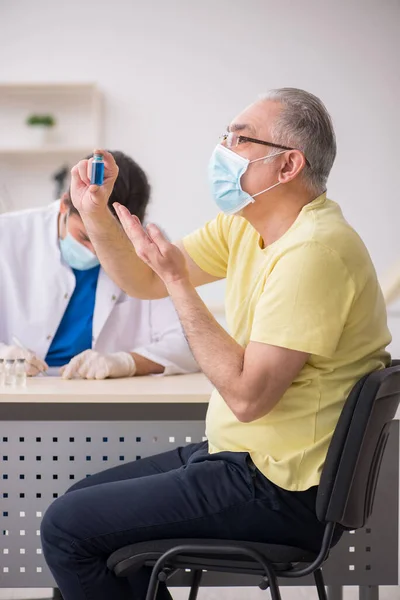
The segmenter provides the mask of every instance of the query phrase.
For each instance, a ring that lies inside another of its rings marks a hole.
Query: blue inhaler
[[[104,159],[102,154],[94,154],[92,163],[91,180],[91,184],[98,185],[102,185],[104,180]]]

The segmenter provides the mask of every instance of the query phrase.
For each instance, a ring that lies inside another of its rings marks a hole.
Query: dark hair
[[[110,151],[114,158],[119,168],[119,173],[112,193],[108,201],[108,205],[112,213],[116,215],[112,203],[117,202],[126,207],[131,213],[135,215],[143,222],[145,214],[149,201],[151,188],[145,173],[139,165],[130,157],[120,151]],[[70,190],[63,199],[71,213],[77,214],[78,212],[73,205],[70,196]],[[92,154],[85,158],[87,159],[92,158]]]

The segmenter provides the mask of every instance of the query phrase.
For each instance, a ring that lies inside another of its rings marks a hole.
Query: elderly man
[[[346,396],[356,381],[367,372],[384,367],[391,360],[385,348],[390,341],[384,302],[372,262],[362,241],[344,219],[338,205],[326,197],[326,182],[336,154],[335,137],[330,117],[321,101],[307,92],[290,88],[272,91],[236,116],[211,158],[209,173],[212,193],[221,212],[217,218],[173,246],[153,224],[146,229],[120,205],[115,208],[127,235],[123,237],[106,204],[118,172],[111,155],[106,155],[106,179],[103,187],[90,186],[88,161],[81,161],[73,170],[72,199],[83,220],[101,262],[108,273],[129,294],[143,298],[172,298],[197,361],[214,386],[207,417],[208,443],[193,445],[101,473],[80,483],[51,506],[43,521],[42,538],[46,559],[66,600],[103,599],[127,600],[132,597],[144,599],[147,573],[140,573],[129,581],[116,579],[106,568],[106,556],[123,545],[156,538],[214,537],[288,544],[314,550],[320,545],[323,526],[316,517],[315,502],[318,485],[328,446]],[[226,309],[230,335],[218,325],[197,294],[195,287],[219,279],[227,278]],[[160,589],[160,598],[171,598],[165,587]]]

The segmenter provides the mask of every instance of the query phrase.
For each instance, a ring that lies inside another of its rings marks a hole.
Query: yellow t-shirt
[[[184,239],[184,248],[201,269],[215,276],[226,279],[226,314],[228,327],[233,338],[244,347],[251,341],[259,342],[310,353],[309,359],[290,387],[270,413],[250,423],[239,422],[216,389],[212,394],[206,421],[210,452],[229,451],[249,452],[256,466],[275,484],[287,490],[300,491],[318,484],[330,441],[345,400],[354,384],[366,373],[382,368],[390,362],[390,355],[384,350],[391,340],[383,297],[371,259],[361,239],[345,220],[339,207],[324,194],[303,208],[296,221],[282,237],[264,249],[255,229],[242,217],[219,214],[217,218]]]

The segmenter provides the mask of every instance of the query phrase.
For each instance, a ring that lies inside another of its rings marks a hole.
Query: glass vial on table
[[[0,358],[0,387],[4,386],[4,376],[5,362],[3,358]]]
[[[27,380],[26,371],[26,362],[24,358],[20,358],[16,360],[15,367],[15,385],[18,387],[25,387],[26,385],[26,378]]]
[[[5,362],[4,376],[4,380],[5,386],[14,386],[15,384],[15,360],[13,359],[6,359]]]
[[[102,185],[104,180],[104,159],[102,154],[94,154],[92,163],[91,180],[91,184]]]

